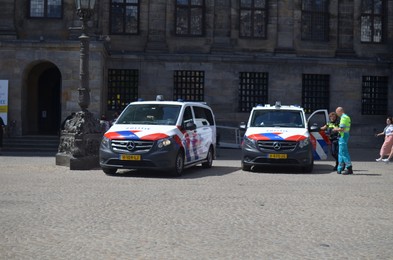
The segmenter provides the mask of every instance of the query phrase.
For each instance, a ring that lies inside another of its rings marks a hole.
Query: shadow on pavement
[[[312,172],[303,172],[302,168],[300,167],[293,167],[276,165],[274,166],[254,166],[251,171],[251,172],[256,173],[265,173],[286,174],[330,174],[334,172],[333,170],[333,166],[328,164],[315,164]]]
[[[189,168],[185,169],[182,176],[178,177],[172,175],[168,172],[155,170],[119,170],[116,174],[110,176],[117,177],[141,178],[162,178],[166,179],[170,178],[183,179],[194,179],[207,177],[214,176],[221,176],[225,175],[230,174],[240,169],[240,167],[236,167],[216,166],[212,165],[214,167],[207,169],[200,166],[196,166]]]

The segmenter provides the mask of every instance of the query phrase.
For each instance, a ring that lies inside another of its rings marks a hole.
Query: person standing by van
[[[337,169],[337,173],[340,174],[346,175],[347,174],[353,174],[353,172],[351,160],[348,148],[349,133],[351,125],[351,118],[347,115],[342,107],[337,107],[336,112],[336,113],[340,118],[340,122],[338,127],[334,128],[334,132],[335,131],[339,132],[339,147],[338,160],[339,164]]]
[[[336,131],[334,131],[334,128],[339,127],[340,119],[335,112],[331,112],[330,114],[329,112],[329,122],[328,122],[322,127],[321,128],[327,135],[328,136],[331,143],[330,148],[332,157],[335,159],[335,164],[334,171],[336,171],[338,167],[338,161],[339,143],[338,145],[339,139],[339,133]]]
[[[0,153],[3,147],[3,137],[5,130],[5,124],[1,116],[0,119]]]

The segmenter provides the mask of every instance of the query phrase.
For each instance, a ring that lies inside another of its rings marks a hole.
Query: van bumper
[[[313,163],[313,156],[311,146],[308,146],[300,149],[297,147],[294,151],[286,152],[266,151],[262,151],[258,149],[247,147],[242,147],[242,164],[246,166],[265,166],[269,165],[274,166],[287,166],[304,167],[309,165]],[[275,155],[278,158],[270,158]]]
[[[163,148],[159,149],[154,146],[149,152],[143,153],[120,153],[114,152],[109,148],[101,146],[99,154],[99,163],[102,168],[115,169],[145,169],[168,170],[175,166],[175,161],[177,153],[180,148],[173,145]],[[137,160],[122,160],[120,155],[139,155],[141,159]]]

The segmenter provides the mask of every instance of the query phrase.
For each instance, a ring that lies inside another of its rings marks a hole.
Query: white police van
[[[160,97],[155,101],[138,101],[129,104],[120,115],[112,127],[105,133],[100,146],[100,166],[107,175],[114,175],[118,169],[152,169],[170,171],[173,175],[180,176],[185,168],[200,164],[206,168],[210,168],[216,153],[216,127],[214,115],[210,107],[205,104],[197,102],[165,101]]]
[[[295,106],[282,106],[280,101],[273,106],[269,105],[253,107],[247,125],[243,124],[240,127],[246,130],[243,141],[241,146],[242,150],[241,164],[244,171],[250,171],[253,166],[279,165],[283,165],[302,168],[304,172],[312,172],[314,163],[314,160],[322,160],[327,158],[328,151],[329,139],[323,131],[320,131],[320,127],[328,122],[328,111],[324,109],[313,112],[307,120],[303,107]]]

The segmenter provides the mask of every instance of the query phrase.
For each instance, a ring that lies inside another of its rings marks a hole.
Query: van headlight
[[[299,147],[302,148],[303,148],[309,145],[310,144],[310,140],[311,139],[307,138],[306,139],[299,141]]]
[[[103,146],[108,147],[110,142],[110,139],[104,136],[102,139],[101,144]]]
[[[256,141],[253,139],[249,138],[246,136],[244,136],[243,141],[244,146],[252,147],[256,147]]]
[[[162,139],[157,142],[158,149],[159,148],[161,148],[171,145],[172,141],[168,138],[164,139]]]

